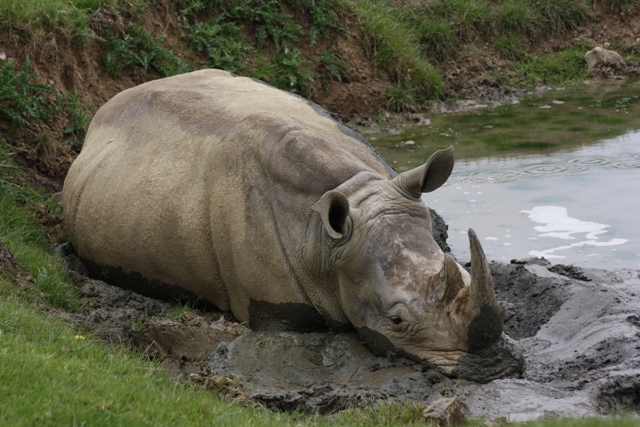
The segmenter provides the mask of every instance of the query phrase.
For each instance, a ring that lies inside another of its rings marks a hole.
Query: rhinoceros
[[[284,328],[301,330],[328,327],[338,330],[355,328],[373,351],[382,355],[392,351],[435,367],[448,375],[484,381],[523,370],[522,356],[503,333],[502,311],[495,297],[491,275],[477,235],[470,229],[471,275],[434,242],[430,213],[420,196],[441,186],[449,178],[454,162],[452,147],[435,152],[424,165],[396,175],[365,141],[312,102],[261,82],[217,70],[204,70],[154,81],[120,92],[100,108],[91,123],[81,152],[71,167],[62,189],[66,232],[78,255],[96,275],[141,291],[177,296],[183,291],[228,312],[255,329]]]

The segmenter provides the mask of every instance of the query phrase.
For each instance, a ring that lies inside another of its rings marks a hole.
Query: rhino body
[[[79,256],[99,276],[140,290],[178,294],[185,291],[232,314],[255,329],[275,328],[312,329],[327,325],[336,329],[355,327],[373,350],[382,354],[390,350],[431,364],[446,373],[483,381],[522,370],[522,358],[502,336],[502,318],[484,256],[476,236],[471,230],[472,276],[441,250],[432,237],[430,214],[419,196],[444,184],[453,167],[453,149],[437,151],[425,165],[397,176],[366,143],[305,100],[262,83],[217,70],[204,70],[150,82],[117,94],[98,111],[91,124],[81,153],[73,164],[64,183],[63,198],[66,231]]]

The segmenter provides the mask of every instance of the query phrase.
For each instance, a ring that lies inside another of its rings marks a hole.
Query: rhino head
[[[428,208],[421,200],[421,194],[435,190],[447,180],[453,167],[453,147],[434,153],[424,165],[401,174],[392,179],[385,179],[376,174],[360,173],[334,190],[328,191],[313,207],[321,216],[330,248],[334,280],[338,283],[340,305],[346,316],[374,352],[382,355],[392,351],[409,358],[425,362],[448,375],[482,382],[523,371],[523,355],[503,333],[502,311],[496,299],[490,270],[478,238],[473,230],[469,230],[471,257],[471,275],[449,255],[443,252],[433,238],[431,220]]]

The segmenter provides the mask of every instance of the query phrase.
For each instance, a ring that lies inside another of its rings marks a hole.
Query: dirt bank
[[[546,416],[580,416],[622,411],[640,412],[640,390],[640,295],[636,292],[640,281],[640,271],[611,271],[583,269],[570,266],[551,266],[543,260],[530,260],[508,264],[491,263],[497,294],[505,313],[505,332],[525,351],[526,369],[522,378],[508,378],[482,384],[448,378],[435,371],[405,359],[376,357],[362,344],[355,333],[281,333],[253,332],[229,319],[229,314],[213,312],[195,312],[90,279],[81,287],[86,303],[84,312],[75,315],[75,321],[92,324],[107,342],[131,342],[152,357],[162,359],[171,376],[212,390],[238,401],[252,401],[285,410],[333,412],[355,405],[368,405],[380,399],[412,400],[427,404],[443,397],[459,396],[467,416],[518,421]]]

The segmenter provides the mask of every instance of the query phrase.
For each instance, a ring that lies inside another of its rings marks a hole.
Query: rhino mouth
[[[514,340],[503,334],[500,340],[490,346],[482,348],[478,351],[471,353],[459,358],[455,367],[450,373],[451,376],[481,383],[485,383],[497,379],[512,376],[520,376],[524,372],[525,364],[522,350]]]

